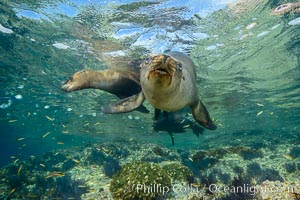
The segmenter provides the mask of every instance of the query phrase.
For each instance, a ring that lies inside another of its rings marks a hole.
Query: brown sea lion
[[[120,98],[125,98],[141,92],[141,88],[139,78],[139,73],[132,71],[121,71],[109,69],[108,70],[96,71],[88,69],[77,72],[64,83],[61,88],[65,91],[69,92],[77,90],[87,89],[91,88],[100,89],[108,92],[114,94]]]
[[[198,91],[196,85],[196,75],[195,66],[192,60],[185,54],[178,52],[170,52],[166,54],[153,55],[147,58],[140,66],[140,81],[142,89],[140,93],[134,95],[103,107],[103,111],[107,113],[112,113],[129,112],[139,107],[143,102],[146,99],[157,109],[165,111],[176,111],[188,106],[191,107],[194,119],[204,127],[211,130],[217,129],[216,127],[211,119],[209,114],[203,103],[199,100]]]

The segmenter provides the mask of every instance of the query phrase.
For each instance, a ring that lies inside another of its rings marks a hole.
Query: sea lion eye
[[[182,69],[182,64],[180,63],[178,64],[177,65],[177,70],[182,71],[183,67]]]
[[[145,60],[145,64],[149,64],[151,60],[150,56],[149,58],[148,56]]]

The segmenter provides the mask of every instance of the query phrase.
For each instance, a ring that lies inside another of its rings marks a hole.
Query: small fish
[[[263,107],[265,105],[258,103],[256,103],[258,106]]]
[[[27,117],[30,117],[31,115],[31,113],[29,111],[27,114]]]
[[[273,112],[270,112],[270,115],[273,115]]]
[[[12,123],[13,123],[17,121],[18,120],[10,120],[7,122]]]
[[[15,192],[16,190],[16,188],[13,188],[10,192],[9,194],[11,194]]]
[[[18,169],[17,174],[19,177],[23,168],[23,165],[21,164]]]
[[[185,122],[185,119],[184,119],[179,123],[181,124]]]
[[[38,196],[33,194],[29,194],[25,197],[32,199],[37,199],[38,197]]]
[[[58,141],[57,144],[62,145],[65,143]]]
[[[191,183],[191,186],[194,187],[200,187],[201,186],[200,183]]]
[[[50,131],[46,133],[41,137],[43,138],[47,137],[51,132]]]
[[[19,141],[21,141],[25,139],[26,138],[21,137],[21,138],[16,139]]]
[[[44,168],[46,167],[44,164],[40,163],[39,165]]]
[[[83,125],[84,127],[89,126],[90,123],[87,123]]]
[[[88,186],[84,185],[79,185],[76,187],[81,188],[86,188]]]
[[[78,164],[80,163],[80,160],[74,159],[71,160]]]
[[[187,125],[183,126],[183,128],[187,128],[191,126],[190,125]]]
[[[70,133],[68,132],[70,131],[66,130],[61,131],[65,134]]]
[[[46,115],[45,117],[50,121],[54,121],[55,119],[50,117]]]
[[[194,160],[193,159],[189,157],[188,159],[193,162]]]
[[[66,128],[68,126],[63,124],[63,126],[62,124],[63,128]]]
[[[95,126],[100,124],[100,122],[99,122],[98,122],[93,125]]]
[[[10,156],[11,159],[15,159],[17,157],[15,156]]]
[[[218,126],[223,126],[223,124],[222,123],[218,123]]]
[[[65,173],[61,172],[54,171],[54,172],[49,173],[45,178],[47,179],[53,177],[57,178],[55,177],[61,177],[65,176]]]
[[[293,160],[294,159],[291,155],[287,154],[283,154],[283,157],[289,160]]]
[[[261,111],[257,113],[257,116],[261,115],[263,112],[264,111]]]
[[[18,159],[17,159],[12,162],[15,164],[20,160]]]

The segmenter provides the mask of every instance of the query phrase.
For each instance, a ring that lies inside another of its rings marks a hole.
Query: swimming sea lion
[[[213,123],[208,112],[203,103],[199,100],[198,91],[196,85],[196,75],[195,66],[192,60],[185,54],[178,52],[170,52],[166,54],[153,55],[147,58],[140,66],[140,80],[142,91],[137,94],[131,96],[114,103],[107,105],[102,108],[103,112],[108,113],[118,113],[131,111],[141,106],[144,100],[146,99],[157,109],[165,111],[176,111],[188,106],[191,107],[194,119],[204,127],[208,129],[213,130],[217,128]]]
[[[139,74],[133,71],[122,71],[107,69],[109,70],[97,71],[88,69],[77,72],[64,83],[61,88],[68,92],[78,90],[91,88],[100,89],[108,92],[114,94],[120,98],[128,97],[140,92],[141,88],[139,78]]]

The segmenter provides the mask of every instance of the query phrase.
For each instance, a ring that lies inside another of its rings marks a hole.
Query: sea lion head
[[[171,56],[163,54],[158,54],[160,55],[152,55],[146,58],[144,62],[140,65],[141,75],[142,77],[147,79],[147,82],[156,86],[163,87],[167,87],[171,86],[173,82],[176,82],[176,85],[181,80],[183,76],[182,73],[182,64]]]
[[[69,92],[72,91],[83,89],[88,87],[90,80],[89,82],[88,76],[89,70],[83,70],[78,72],[77,72],[64,83],[61,88],[65,91]]]

